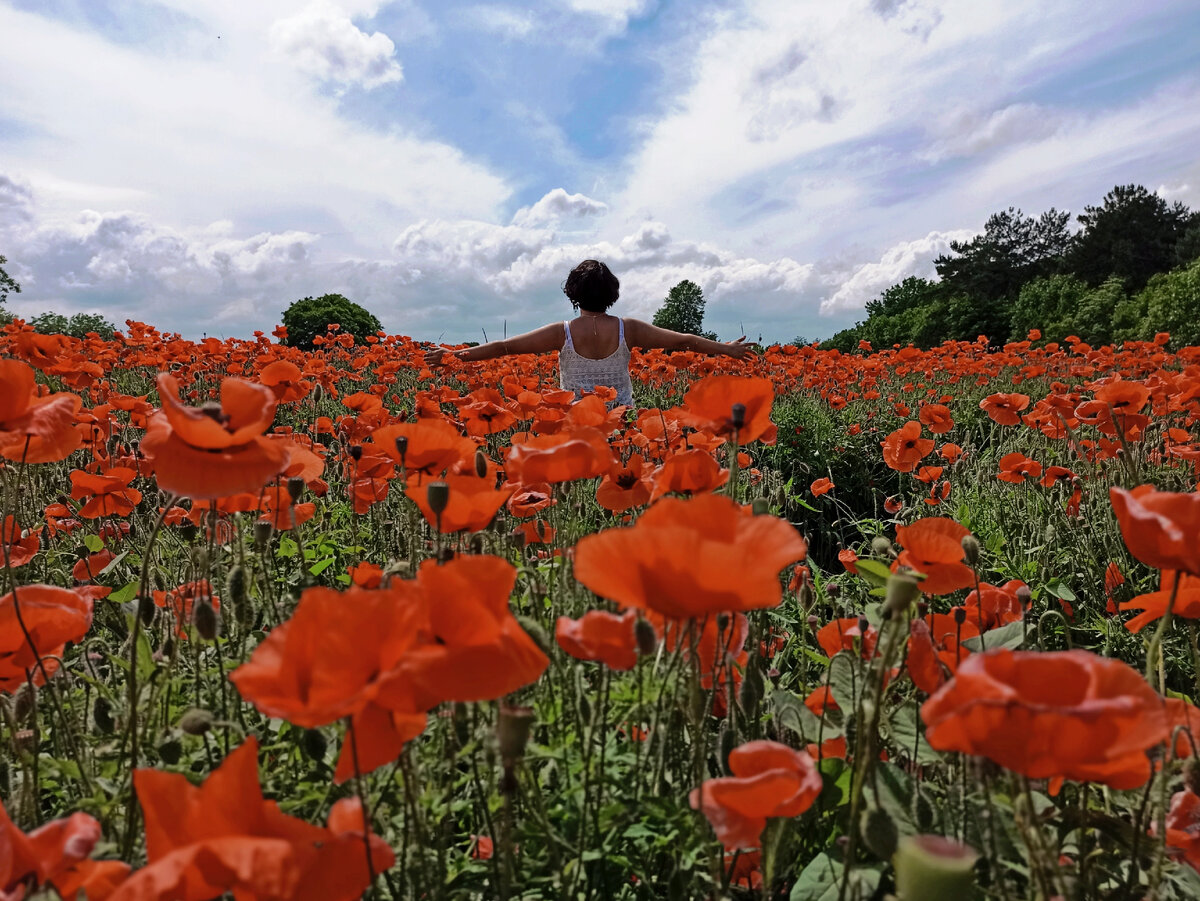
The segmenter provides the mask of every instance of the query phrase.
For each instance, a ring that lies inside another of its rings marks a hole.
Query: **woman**
[[[513,338],[452,351],[436,348],[425,353],[425,364],[432,367],[444,365],[446,356],[462,361],[487,360],[512,354],[541,353],[559,349],[560,387],[580,393],[602,385],[617,390],[616,403],[632,406],[633,402],[629,365],[631,347],[691,351],[712,355],[725,355],[740,359],[752,352],[752,345],[745,342],[745,336],[733,342],[723,343],[658,327],[636,319],[621,319],[608,314],[608,310],[619,298],[619,280],[603,262],[586,260],[573,269],[562,288],[579,315],[574,320],[552,323]]]

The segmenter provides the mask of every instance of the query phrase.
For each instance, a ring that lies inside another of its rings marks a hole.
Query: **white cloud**
[[[559,223],[565,220],[579,219],[602,216],[608,212],[608,205],[579,193],[569,194],[562,188],[556,188],[546,194],[530,207],[523,207],[514,214],[511,224],[526,227]]]
[[[628,20],[645,14],[653,4],[653,0],[561,0],[573,11],[605,18],[624,25]]]
[[[534,32],[536,25],[534,17],[529,10],[521,10],[511,7],[491,4],[487,5],[479,4],[468,8],[462,12],[461,21],[475,28],[497,34],[506,39],[519,40],[527,38]]]
[[[949,251],[951,241],[967,240],[975,234],[968,229],[949,232],[932,232],[922,238],[898,243],[885,251],[879,260],[858,265],[820,305],[820,313],[825,316],[861,310],[868,301],[876,297],[885,289],[911,276],[936,278],[933,260],[938,256]]]
[[[981,113],[968,108],[960,111],[932,129],[937,138],[933,144],[921,153],[923,157],[933,162],[948,158],[979,155],[998,148],[1005,148],[1050,137],[1068,125],[1062,112],[1031,103],[1013,103],[989,113]]]
[[[403,80],[403,69],[394,57],[395,45],[388,36],[376,31],[369,35],[359,29],[342,9],[324,0],[318,0],[295,15],[275,21],[269,29],[269,42],[273,52],[301,70],[323,81],[331,81],[344,86],[359,85],[368,89]]]

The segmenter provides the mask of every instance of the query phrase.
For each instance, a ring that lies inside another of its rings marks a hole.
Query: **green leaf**
[[[827,854],[821,853],[804,868],[790,894],[790,901],[835,901],[839,898],[843,873],[843,864],[835,861]],[[881,869],[876,863],[855,866],[848,875],[849,883],[846,898],[869,898],[874,894],[880,881]]]
[[[1056,597],[1069,603],[1077,602],[1078,598],[1070,588],[1061,582],[1054,581],[1047,584],[1046,589]]]
[[[127,555],[128,551],[124,551],[112,559],[100,572],[96,574],[96,578],[105,575],[114,569]]]
[[[978,652],[982,650],[1015,649],[1020,647],[1025,641],[1025,623],[1019,620],[989,631],[984,636],[974,636],[963,641],[963,646],[973,652]]]
[[[855,563],[858,574],[875,587],[884,587],[891,576],[891,571],[887,564],[881,561],[868,558],[862,558]]]
[[[103,547],[103,541],[98,535],[88,535],[84,537],[84,543],[88,550],[93,553],[99,552]]]
[[[309,569],[310,574],[317,577],[336,561],[334,557],[327,557],[311,566]]]
[[[805,741],[815,741],[820,729],[820,721],[805,705],[799,696],[783,689],[775,689],[768,699],[774,716],[779,724],[793,731]]]
[[[920,764],[939,764],[942,760],[941,754],[930,747],[920,726],[915,705],[905,705],[892,711],[888,729],[893,749],[906,759],[912,759],[915,751],[916,762]]]
[[[841,650],[830,662],[830,674],[829,685],[839,708],[843,711],[852,712],[858,709],[857,698],[861,693],[865,676],[860,663],[851,652]]]
[[[876,765],[872,784],[875,790],[875,800],[891,817],[896,826],[900,836],[913,835],[922,832],[913,814],[915,784],[912,778],[896,765],[886,762],[881,762]]]
[[[279,538],[279,544],[276,556],[290,558],[296,556],[299,550],[296,542],[288,536],[284,535]]]
[[[116,604],[122,604],[131,601],[136,595],[139,583],[135,581],[127,584],[109,594],[106,599],[109,602]]]

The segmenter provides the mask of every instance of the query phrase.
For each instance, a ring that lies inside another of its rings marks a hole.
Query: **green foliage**
[[[715,340],[716,334],[702,330],[703,319],[706,302],[701,288],[696,284],[688,280],[684,280],[671,288],[663,305],[654,316],[653,325],[678,332],[703,336]]]
[[[83,339],[90,333],[94,333],[107,340],[112,338],[116,330],[116,326],[99,314],[77,313],[70,317],[50,311],[33,318],[29,323],[38,332],[44,334],[56,334]]]
[[[315,298],[309,296],[295,302],[282,314],[282,323],[288,330],[287,345],[312,350],[314,337],[326,334],[328,324],[338,324],[340,328],[339,334],[352,334],[359,344],[366,337],[382,329],[379,320],[364,308],[339,294],[326,294]]]
[[[1150,340],[1156,331],[1166,331],[1170,333],[1176,346],[1200,345],[1200,258],[1189,266],[1154,276],[1138,297],[1139,325],[1129,329],[1129,337]]]
[[[4,270],[3,266],[8,262],[4,255],[0,254],[0,304],[4,303],[10,293],[20,293],[21,289],[20,285]]]

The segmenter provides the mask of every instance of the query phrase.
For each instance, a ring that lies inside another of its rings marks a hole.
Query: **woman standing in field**
[[[616,403],[632,406],[633,400],[629,367],[631,346],[646,349],[686,350],[712,355],[725,355],[740,359],[752,352],[752,345],[745,342],[745,336],[733,342],[723,343],[658,327],[640,320],[615,317],[607,312],[619,297],[619,280],[603,262],[587,259],[573,269],[562,288],[579,315],[573,320],[552,323],[513,338],[452,351],[436,348],[425,353],[426,366],[443,366],[446,356],[465,361],[487,360],[514,354],[559,352],[560,387],[580,393],[603,385],[617,390]]]

